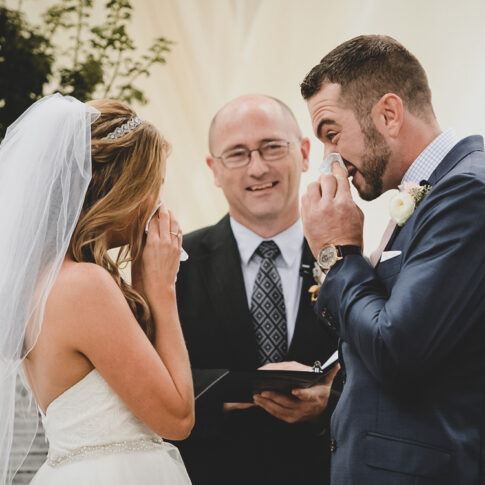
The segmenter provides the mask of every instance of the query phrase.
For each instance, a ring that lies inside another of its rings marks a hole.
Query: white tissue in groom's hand
[[[389,260],[398,256],[402,254],[402,251],[398,250],[394,250],[396,251],[384,251],[381,256],[380,263],[385,262],[383,261]]]
[[[322,162],[319,169],[321,174],[333,175],[332,166],[333,162],[338,162],[341,168],[348,174],[348,171],[346,167],[340,154],[336,152],[332,152]]]

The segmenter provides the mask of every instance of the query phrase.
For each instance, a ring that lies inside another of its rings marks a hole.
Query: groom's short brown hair
[[[400,97],[409,112],[427,121],[434,117],[431,101],[431,93],[425,71],[415,56],[410,53],[404,46],[391,37],[380,35],[362,35],[342,43],[323,58],[306,76],[301,85],[301,93],[304,99],[309,99],[320,90],[325,83],[338,83],[341,87],[341,100],[344,105],[352,109],[360,120],[369,116],[371,109],[382,96],[388,93],[394,93]]]

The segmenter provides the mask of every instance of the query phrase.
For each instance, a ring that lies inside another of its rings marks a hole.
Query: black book
[[[215,398],[224,402],[253,402],[253,394],[265,391],[274,391],[282,394],[291,395],[292,390],[298,388],[308,388],[324,381],[328,373],[338,361],[335,356],[335,360],[329,361],[323,369],[319,372],[284,370],[238,370],[216,369],[192,369],[195,398],[208,397]]]

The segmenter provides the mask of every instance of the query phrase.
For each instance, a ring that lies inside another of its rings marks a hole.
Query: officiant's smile
[[[309,140],[302,137],[293,115],[283,106],[268,99],[262,103],[260,95],[235,99],[219,110],[212,123],[209,138],[211,156],[207,157],[206,162],[213,172],[216,186],[221,187],[229,203],[231,216],[239,222],[248,224],[256,218],[260,221],[263,228],[267,228],[270,221],[277,219],[281,225],[280,215],[284,213],[286,228],[292,225],[298,217],[298,204],[299,174],[308,169]]]
[[[245,189],[251,192],[257,192],[261,193],[262,191],[268,193],[267,191],[275,187],[278,183],[278,181],[275,181],[271,182],[260,184],[250,186]]]

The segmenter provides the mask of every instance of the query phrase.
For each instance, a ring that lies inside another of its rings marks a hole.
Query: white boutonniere
[[[406,182],[398,187],[400,192],[391,199],[390,206],[390,215],[393,221],[399,226],[403,226],[412,214],[418,205],[429,192],[432,187],[428,184],[420,185],[414,182]]]
[[[311,302],[313,303],[317,301],[319,292],[325,276],[317,262],[314,262],[314,266],[312,270],[312,274],[316,284],[312,285],[308,290],[311,295]]]

